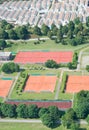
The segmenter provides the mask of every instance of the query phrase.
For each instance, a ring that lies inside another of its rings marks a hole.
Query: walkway
[[[17,76],[16,75],[15,80],[11,88],[7,98],[10,98],[10,96],[13,90],[18,79],[20,74],[20,71]]]
[[[58,80],[57,88],[55,96],[55,100],[58,99],[59,95],[60,87],[63,75],[64,70],[61,70],[60,78]]]

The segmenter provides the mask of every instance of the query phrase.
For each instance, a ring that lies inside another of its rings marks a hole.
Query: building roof
[[[11,52],[0,52],[0,56],[10,56],[11,54]]]

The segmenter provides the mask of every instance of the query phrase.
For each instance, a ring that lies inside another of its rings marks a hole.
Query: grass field
[[[48,128],[45,126],[39,123],[0,123],[0,130],[51,130],[53,129]],[[70,130],[65,128],[62,126],[62,125],[54,129],[53,130]],[[78,130],[89,130],[89,126],[82,125],[80,129]]]
[[[4,49],[6,50],[3,51],[7,51],[16,52],[21,51],[36,50],[48,50],[49,52],[49,50],[53,51],[57,50],[61,50],[65,51],[66,49],[66,51],[70,50],[73,51],[78,50],[88,45],[89,44],[85,44],[76,46],[67,45],[57,44],[52,40],[46,40],[45,42],[41,41],[40,44],[35,45],[34,42],[35,41],[28,41],[30,42],[26,41],[20,42],[22,41],[12,42],[8,41],[8,47]]]

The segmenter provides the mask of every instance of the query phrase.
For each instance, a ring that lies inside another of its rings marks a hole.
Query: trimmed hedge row
[[[27,72],[23,71],[24,72],[21,72],[16,84],[16,87],[15,87],[17,91],[15,92],[19,93],[23,91],[25,85],[28,78],[28,76]]]
[[[65,73],[63,73],[62,81],[60,89],[60,93],[61,91],[63,93],[65,89],[67,80],[68,79],[68,75]]]

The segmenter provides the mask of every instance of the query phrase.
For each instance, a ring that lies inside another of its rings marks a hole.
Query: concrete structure
[[[0,61],[6,61],[11,59],[12,55],[12,53],[10,52],[0,52]]]

